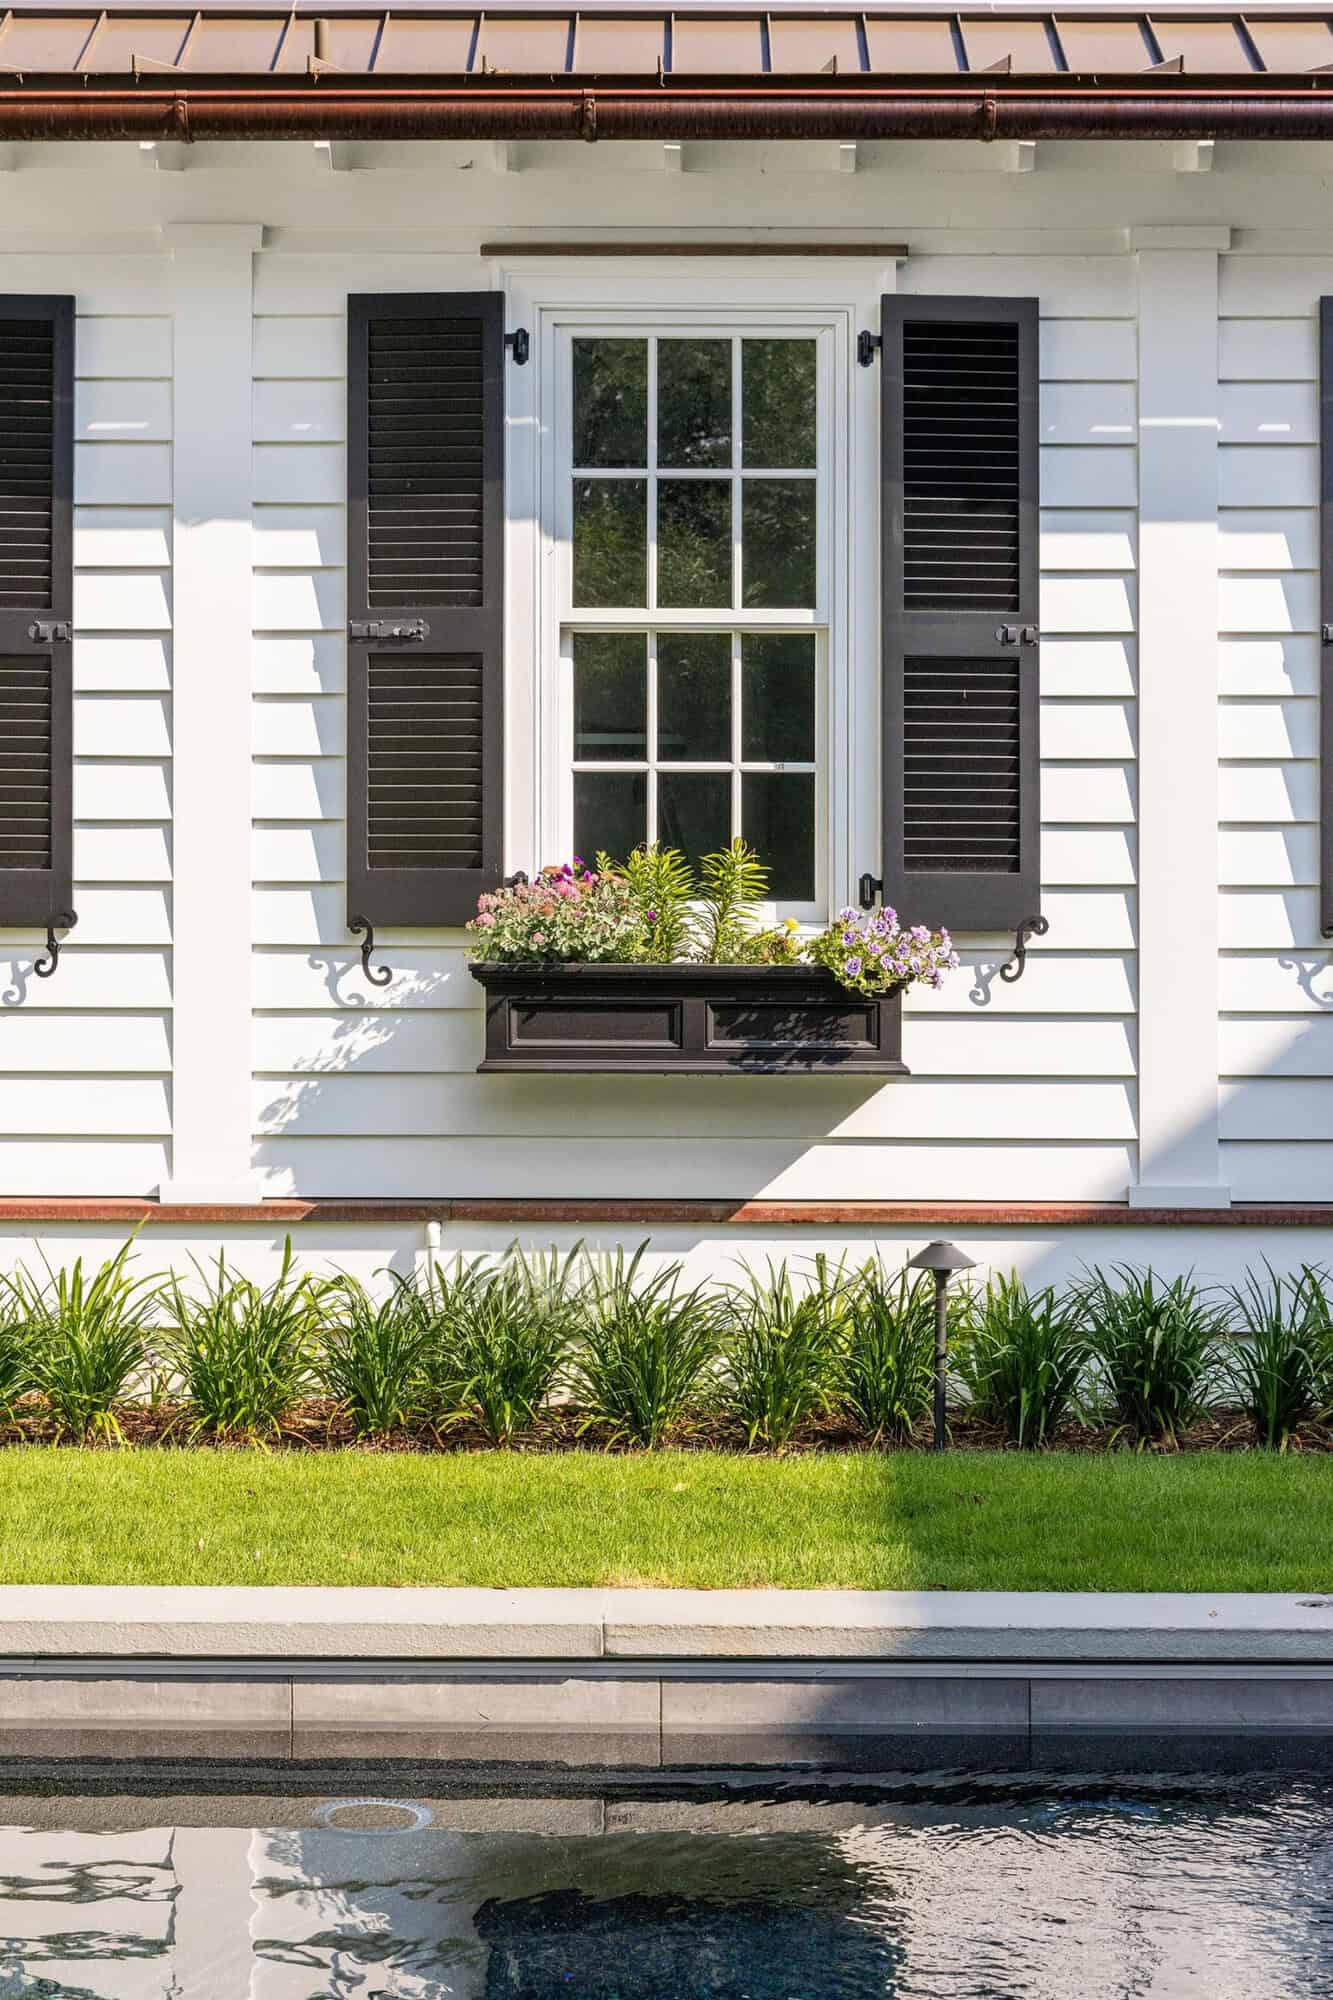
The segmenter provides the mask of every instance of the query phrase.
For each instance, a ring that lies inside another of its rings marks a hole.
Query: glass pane
[[[732,600],[731,482],[663,480],[658,484],[658,566],[657,599],[660,606],[693,608],[730,607]]]
[[[746,775],[742,782],[743,837],[759,854],[768,869],[770,898],[779,903],[809,902],[815,899],[814,823],[815,779],[813,775]]]
[[[771,468],[813,468],[816,462],[816,344],[809,340],[755,340],[743,341],[742,378],[743,410],[743,461],[747,466]]]
[[[647,465],[647,366],[648,346],[646,340],[576,339],[573,344],[574,407],[573,460],[574,466],[642,467]]]
[[[727,632],[662,632],[657,640],[657,756],[668,763],[689,764],[731,763],[731,635]]]
[[[776,608],[813,607],[815,600],[816,557],[816,486],[813,480],[747,480],[743,481],[742,546],[743,604],[750,608]]]
[[[705,854],[727,847],[731,839],[731,781],[728,773],[709,774],[662,772],[658,778],[658,837],[661,844],[679,849],[694,864]]]
[[[576,760],[602,759],[627,761],[647,758],[647,639],[637,634],[578,634],[574,640],[574,753]]]
[[[573,491],[573,603],[590,607],[641,606],[647,603],[647,486],[645,481],[575,480]]]
[[[663,339],[658,342],[657,420],[658,426],[658,464],[662,467],[718,467],[731,465],[732,392],[731,385],[731,343],[727,340],[695,340]]]
[[[590,866],[602,850],[620,862],[647,839],[647,781],[645,773],[578,773],[574,774],[574,852]]]
[[[813,634],[766,634],[744,636],[742,643],[742,758],[768,762],[814,761],[815,754],[815,640]]]

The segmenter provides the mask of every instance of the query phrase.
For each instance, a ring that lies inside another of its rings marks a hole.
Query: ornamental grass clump
[[[261,1441],[276,1434],[292,1406],[310,1393],[317,1381],[315,1344],[325,1286],[295,1273],[293,1247],[288,1237],[279,1274],[266,1288],[231,1270],[220,1252],[214,1280],[196,1263],[202,1291],[192,1295],[173,1272],[160,1297],[167,1325],[160,1339],[163,1353],[187,1403],[190,1432]]]
[[[1010,1442],[1029,1450],[1046,1444],[1066,1418],[1078,1410],[1080,1389],[1088,1358],[1088,1343],[1076,1307],[1049,1287],[1034,1294],[1015,1275],[991,1281],[982,1295],[970,1297],[956,1349],[958,1372],[977,1414],[1002,1426]]]
[[[133,1239],[89,1275],[79,1257],[70,1270],[48,1271],[44,1284],[21,1267],[10,1282],[9,1298],[21,1356],[17,1366],[28,1387],[44,1397],[59,1433],[84,1443],[91,1438],[120,1439],[122,1434],[115,1412],[146,1367],[152,1279],[132,1279],[126,1272]]]
[[[1071,1291],[1071,1303],[1083,1323],[1101,1389],[1116,1419],[1140,1446],[1151,1438],[1170,1445],[1200,1417],[1210,1401],[1220,1352],[1221,1315],[1188,1273],[1167,1284],[1151,1271],[1117,1265],[1109,1273],[1095,1267]]]
[[[29,1390],[29,1357],[25,1315],[20,1306],[12,1280],[0,1280],[0,1424],[10,1422],[19,1399]]]
[[[333,1281],[322,1293],[316,1371],[319,1384],[336,1399],[359,1437],[380,1437],[411,1425],[423,1412],[426,1400],[426,1358],[429,1336],[408,1285],[395,1277],[390,1294],[378,1302],[358,1280],[345,1276]]]
[[[549,1400],[566,1361],[580,1309],[576,1268],[582,1246],[561,1257],[555,1249],[526,1256],[515,1244],[498,1261],[482,1260],[466,1266],[460,1261],[452,1277],[437,1268],[418,1308],[430,1321],[435,1380],[442,1414],[475,1417],[493,1443],[508,1447],[515,1435],[531,1427]]]
[[[623,1251],[584,1260],[580,1336],[569,1365],[568,1376],[587,1419],[610,1425],[613,1437],[652,1450],[684,1419],[718,1353],[720,1334],[718,1303],[700,1288],[680,1290],[681,1265],[673,1264],[648,1277],[640,1271],[646,1244],[627,1259]]]
[[[1231,1339],[1226,1372],[1231,1392],[1253,1421],[1261,1446],[1283,1451],[1299,1424],[1327,1413],[1333,1404],[1333,1314],[1328,1295],[1328,1274],[1318,1267],[1304,1266],[1298,1276],[1282,1276],[1266,1264],[1264,1276],[1250,1271],[1242,1284],[1225,1290]]]
[[[822,1255],[816,1258],[813,1284],[802,1290],[794,1286],[787,1263],[769,1264],[765,1273],[747,1272],[745,1281],[726,1294],[727,1323],[718,1388],[720,1406],[744,1427],[749,1444],[781,1451],[803,1424],[827,1411],[837,1390],[842,1347],[849,1316],[850,1284],[840,1264],[833,1268]]]
[[[905,1271],[891,1278],[873,1261],[858,1276],[847,1299],[846,1338],[838,1384],[841,1399],[862,1430],[874,1440],[907,1441],[916,1425],[930,1414],[933,1400],[935,1328],[934,1283],[926,1274],[913,1278]]]

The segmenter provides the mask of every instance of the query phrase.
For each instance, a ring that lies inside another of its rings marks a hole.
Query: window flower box
[[[478,961],[469,968],[486,992],[486,1042],[480,1072],[908,1075],[901,1057],[901,991],[875,997],[846,988],[820,966],[494,962]]]

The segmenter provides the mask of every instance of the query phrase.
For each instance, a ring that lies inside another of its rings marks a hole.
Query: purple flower
[[[653,909],[649,909],[646,914],[646,918],[649,923],[654,923],[657,919],[657,912]]]
[[[859,942],[859,933],[854,929],[848,929],[843,932],[842,942],[846,947],[853,947]]]
[[[860,957],[854,956],[847,959],[845,965],[845,971],[851,977],[856,977],[862,972],[862,962]]]

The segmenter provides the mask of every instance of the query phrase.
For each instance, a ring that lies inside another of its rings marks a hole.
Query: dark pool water
[[[871,1996],[1016,1996],[1029,2000],[1192,1995],[1237,2000],[1333,1995],[1333,1783],[1199,1778],[1046,1786],[942,1780],[848,1790],[777,1784],[760,1792],[614,1791],[557,1797],[439,1799],[406,1790],[286,1797],[0,1798],[0,1995],[137,2000],[446,2000],[866,2000]]]

